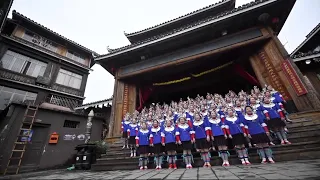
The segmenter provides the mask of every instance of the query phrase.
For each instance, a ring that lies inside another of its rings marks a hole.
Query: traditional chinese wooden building
[[[303,74],[307,84],[309,84],[310,85],[312,90],[314,90],[318,98],[320,98],[320,45],[320,22],[306,37],[306,39],[291,53],[291,57],[302,73]]]
[[[288,103],[287,107],[291,112],[312,110],[318,108],[310,102],[319,99],[312,99],[312,93],[305,84],[303,76],[277,37],[295,3],[295,0],[258,0],[235,8],[235,0],[225,0],[177,18],[134,33],[125,34],[132,44],[116,49],[109,49],[109,53],[96,57],[95,61],[100,64],[115,77],[114,94],[110,125],[110,136],[118,136],[120,132],[120,123],[124,113],[133,111],[153,102],[164,102],[208,92],[225,93],[230,89],[236,91],[247,90],[255,85],[262,86],[269,83],[282,94]]]
[[[75,42],[68,39],[15,11],[12,12],[12,18],[2,19],[8,14],[12,1],[6,0],[0,2],[0,9],[3,10],[0,14],[0,22],[2,26],[0,38],[0,175],[4,172],[9,173],[16,172],[17,167],[22,171],[56,167],[65,164],[69,159],[74,160],[75,146],[84,143],[84,135],[86,131],[88,118],[88,110],[81,113],[75,112],[75,107],[82,105],[88,75],[94,62],[92,57],[99,54]],[[91,140],[100,140],[104,119],[97,112],[92,119],[92,129]],[[34,120],[32,127],[24,128],[21,122],[26,120],[24,115],[27,108],[26,104],[30,104],[39,105]],[[29,133],[28,140],[22,155],[16,157],[22,157],[14,162],[12,160],[13,151],[16,156],[18,151],[14,150],[17,144],[23,147],[23,139],[17,137],[21,132],[25,133]],[[60,135],[60,137],[55,144],[50,144],[49,140],[52,134]],[[20,161],[22,163],[18,166],[14,166]],[[11,163],[8,167],[9,158]]]

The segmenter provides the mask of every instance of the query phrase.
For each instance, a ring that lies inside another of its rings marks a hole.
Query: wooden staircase
[[[274,155],[274,159],[276,162],[285,161],[320,158],[320,112],[309,112],[307,113],[295,114],[291,115],[292,124],[288,124],[289,133],[288,134],[288,138],[292,144],[290,145],[277,145],[272,147]],[[138,157],[134,158],[130,158],[130,150],[126,149],[122,149],[123,143],[119,138],[116,142],[113,138],[114,143],[110,145],[107,154],[103,155],[102,158],[98,159],[96,163],[92,165],[92,170],[96,171],[107,170],[130,170],[138,168]],[[250,148],[249,151],[250,161],[253,163],[260,163],[260,160],[255,148]],[[211,152],[211,164],[220,166],[222,163],[221,159],[218,156],[218,152]],[[234,164],[241,164],[234,150],[229,150],[230,154],[229,160],[231,165]],[[194,152],[194,164],[193,162],[194,167],[201,166],[204,164],[200,158],[199,153]],[[178,168],[184,168],[184,164],[181,157],[181,154],[178,154],[178,160],[177,162]],[[154,168],[153,158],[149,158],[149,168]],[[164,162],[163,167],[166,168],[168,163]]]

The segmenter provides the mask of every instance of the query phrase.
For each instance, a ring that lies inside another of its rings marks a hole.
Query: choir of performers
[[[151,134],[150,136],[150,131],[148,130],[146,122],[142,122],[141,125],[141,127],[137,134],[136,138],[135,136],[136,142],[136,147],[138,147],[138,151],[140,155],[139,162],[140,169],[147,169],[148,160],[149,146],[153,146],[153,141],[152,143],[153,138]]]
[[[195,133],[192,129],[188,123],[186,123],[186,118],[182,116],[179,118],[179,122],[178,124],[176,133],[177,143],[182,146],[183,154],[183,158],[186,165],[187,170],[188,169],[192,168],[192,156],[191,151],[193,147],[192,145],[195,141]]]
[[[148,155],[154,156],[154,160],[156,169],[162,169],[163,155],[166,155],[168,164],[170,169],[176,169],[177,150],[182,150],[183,154],[182,156],[187,169],[192,168],[193,158],[191,151],[194,149],[199,152],[204,163],[203,167],[210,167],[210,151],[217,151],[222,160],[222,166],[231,166],[228,160],[229,154],[228,148],[235,148],[238,157],[243,165],[250,165],[248,154],[246,147],[252,145],[256,147],[263,163],[274,163],[272,151],[268,145],[274,145],[270,133],[275,134],[280,141],[280,145],[290,144],[285,130],[286,126],[286,112],[284,108],[285,101],[279,92],[275,91],[271,86],[267,86],[261,92],[258,87],[254,87],[250,94],[242,91],[237,94],[230,90],[225,96],[217,94],[213,95],[209,93],[204,97],[199,95],[194,99],[188,97],[186,101],[182,100],[161,105],[152,103],[149,108],[143,108],[141,112],[135,111],[131,118],[130,114],[126,114],[123,119],[121,125],[121,129],[123,136],[126,140],[123,148],[128,147],[127,139],[131,148],[131,157],[136,157],[136,147],[138,147],[137,152],[140,156],[139,163],[140,169],[147,169]]]

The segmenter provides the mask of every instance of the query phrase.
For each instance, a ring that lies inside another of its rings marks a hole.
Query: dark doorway
[[[43,153],[44,147],[46,143],[48,135],[49,130],[49,126],[48,125],[36,124],[32,127],[33,133],[31,138],[31,142],[27,145],[25,154],[23,158],[22,165],[25,166],[38,166],[40,162],[41,157]]]

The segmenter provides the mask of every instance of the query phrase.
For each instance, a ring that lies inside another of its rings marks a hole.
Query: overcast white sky
[[[107,53],[106,47],[115,48],[129,44],[129,42],[124,35],[124,31],[129,33],[136,31],[155,25],[214,3],[220,0],[163,0],[159,1],[151,0],[74,0],[15,0],[11,10],[15,10],[58,33],[79,43],[80,44],[101,54]],[[320,0],[297,0],[297,1],[279,36],[280,39],[290,53],[305,39],[305,37],[320,21]],[[86,98],[84,103],[105,99],[111,97],[113,93],[113,85],[114,81],[113,77],[99,65],[95,65],[89,77],[85,94]],[[254,0],[237,0],[236,7]]]

